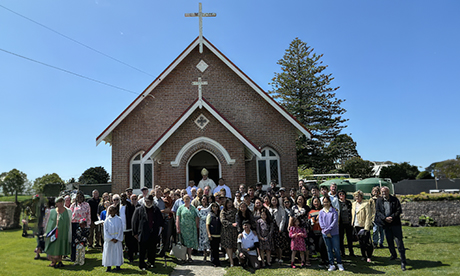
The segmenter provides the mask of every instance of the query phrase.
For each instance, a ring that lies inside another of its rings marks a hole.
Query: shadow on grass
[[[440,261],[436,261],[420,260],[412,260],[408,259],[407,262],[407,266],[408,270],[414,270],[428,268],[442,267],[451,266],[448,264],[444,264]]]

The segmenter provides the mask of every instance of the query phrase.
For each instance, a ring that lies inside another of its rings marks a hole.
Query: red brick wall
[[[203,95],[213,106],[251,141],[262,148],[266,146],[273,148],[280,156],[282,185],[286,187],[295,187],[297,180],[297,167],[295,143],[297,135],[294,127],[256,92],[209,50],[205,46],[203,54],[199,54],[198,48],[192,51],[155,89],[151,94],[153,97],[148,96],[118,125],[112,133],[112,170],[113,192],[120,192],[129,186],[129,163],[132,157],[141,150],[147,150],[175,121],[193,102],[198,96],[198,87],[190,84],[201,76],[203,81],[207,81],[209,85],[203,86]],[[155,185],[169,186],[169,183],[181,182],[185,186],[186,174],[185,165],[188,160],[182,160],[180,166],[175,168],[169,163],[174,160],[179,150],[189,141],[201,136],[206,136],[218,142],[226,148],[232,158],[237,160],[235,164],[230,166],[220,160],[222,167],[222,174],[233,191],[240,183],[253,184],[257,181],[256,163],[255,158],[249,162],[244,162],[244,145],[212,116],[203,109],[197,111],[163,144],[160,163],[155,163]],[[202,112],[212,122],[203,130],[199,129],[192,121]],[[202,58],[209,66],[203,74],[195,67]]]

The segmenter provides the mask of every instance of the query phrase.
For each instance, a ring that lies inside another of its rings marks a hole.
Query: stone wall
[[[402,203],[402,209],[403,213],[401,217],[402,219],[410,221],[413,226],[419,225],[419,216],[424,215],[428,216],[434,219],[438,226],[445,226],[460,225],[460,201],[423,201],[419,202],[408,202]]]
[[[17,207],[16,203],[12,202],[0,202],[0,229],[6,230],[7,229],[18,228],[19,226],[20,207]]]

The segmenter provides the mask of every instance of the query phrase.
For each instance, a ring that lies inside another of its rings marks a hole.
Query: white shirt
[[[226,185],[225,184],[223,185],[219,185],[213,190],[213,194],[220,192],[220,191],[223,187],[226,191],[226,197],[228,198],[232,198],[231,192],[230,188]]]
[[[215,182],[212,179],[208,178],[205,181],[204,179],[200,180],[200,181],[198,185],[198,188],[202,188],[204,190],[205,187],[209,185],[211,189],[211,191],[215,191],[213,190],[217,187],[216,186]]]
[[[188,186],[186,189],[187,192],[190,197],[192,197],[192,192],[191,191],[194,187],[197,191],[198,189],[198,187],[196,186],[190,187],[192,186]]]
[[[253,247],[256,242],[259,242],[258,236],[254,234],[252,230],[251,229],[248,235],[245,230],[244,232],[243,230],[242,236],[240,239],[239,237],[237,243],[241,243],[241,245],[242,249],[246,249],[252,247]],[[257,253],[255,249],[254,250],[248,251],[248,254],[253,256],[257,256]]]

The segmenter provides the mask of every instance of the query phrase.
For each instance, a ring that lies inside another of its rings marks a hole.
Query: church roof
[[[124,110],[96,139],[96,146],[103,141],[111,143],[111,132],[129,115],[131,111],[135,109],[142,100],[150,94],[159,84],[163,80],[177,67],[180,62],[192,52],[199,44],[198,36],[162,73]],[[205,38],[203,38],[203,44],[220,59],[253,89],[266,101],[295,127],[299,135],[304,135],[308,138],[312,137],[310,131],[298,121],[295,117],[290,114],[279,104],[264,91],[252,80]],[[178,118],[179,121],[182,118]]]
[[[145,161],[149,158],[153,157],[153,159],[163,144],[192,114],[196,110],[203,107],[208,111],[223,125],[235,136],[241,141],[251,153],[262,158],[260,148],[252,142],[240,131],[234,126],[213,107],[204,97],[200,99],[196,99],[179,118],[175,121],[171,127],[164,132],[152,145],[146,152],[142,161]]]

